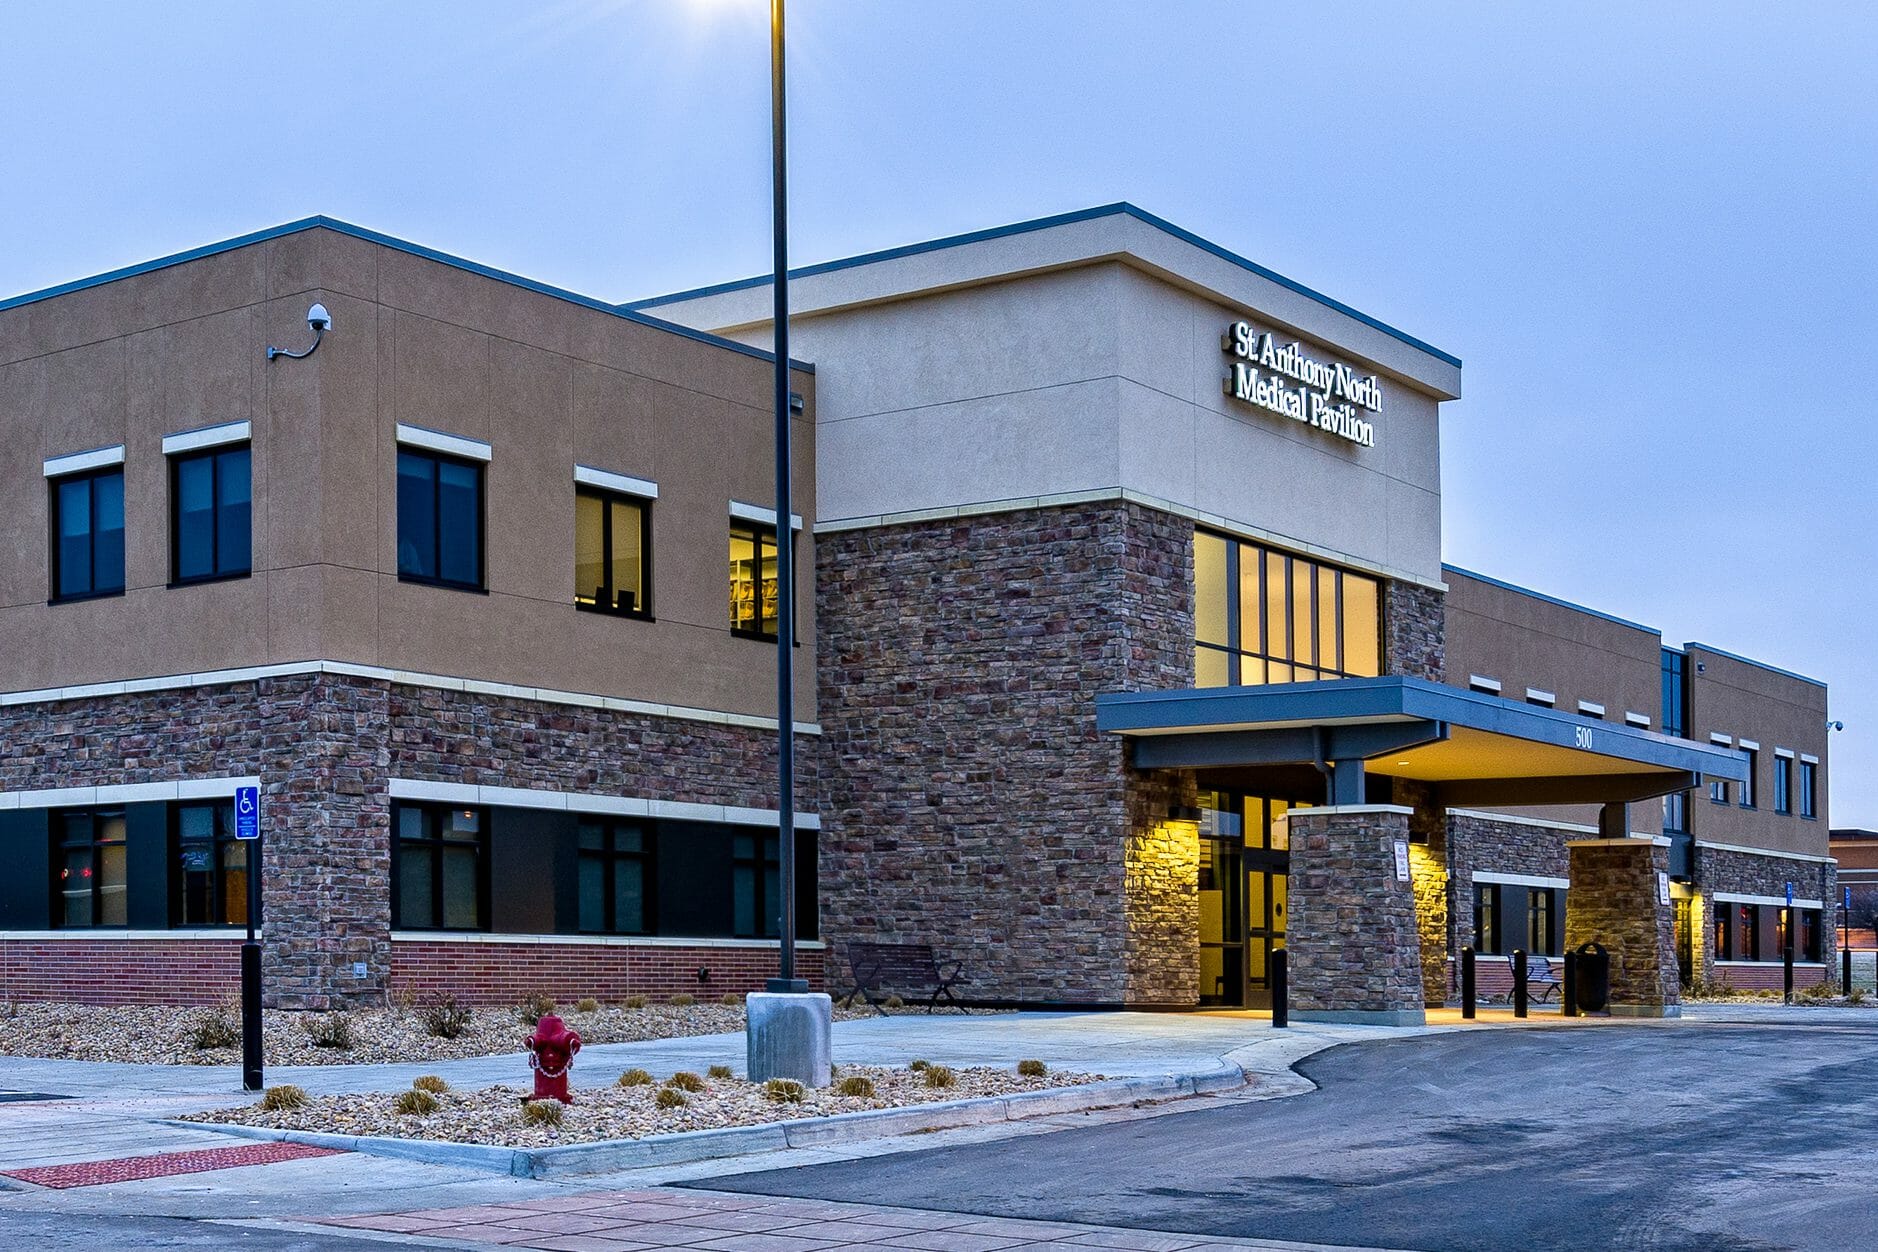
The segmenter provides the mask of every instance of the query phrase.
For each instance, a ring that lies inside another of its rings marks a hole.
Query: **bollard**
[[[1513,984],[1512,996],[1514,1017],[1522,1019],[1528,1017],[1527,955],[1523,949],[1516,949],[1512,956],[1512,969]]]
[[[1783,988],[1784,1002],[1789,1005],[1793,1003],[1794,976],[1794,926],[1789,919],[1783,953]]]
[[[1578,1017],[1576,970],[1576,954],[1568,949],[1563,956],[1562,984],[1560,992],[1561,1015],[1565,1017]]]
[[[1288,1028],[1288,957],[1285,949],[1279,948],[1272,951],[1269,957],[1272,988],[1272,1024],[1274,1028]]]
[[[1842,995],[1850,997],[1852,990],[1852,953],[1850,947],[1843,947],[1841,951],[1842,961]]]
[[[1473,1020],[1476,1016],[1477,999],[1475,953],[1471,946],[1466,946],[1461,949],[1460,957],[1461,985],[1461,1012],[1464,1020]]]

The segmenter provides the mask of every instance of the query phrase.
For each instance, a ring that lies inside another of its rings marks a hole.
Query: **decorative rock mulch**
[[[22,1003],[0,1007],[0,1055],[135,1063],[239,1065],[239,1008],[186,1008],[138,1005],[105,1007],[55,1003]],[[264,1052],[267,1065],[352,1064],[462,1059],[521,1051],[531,1029],[514,1008],[475,1008],[458,1038],[439,1038],[426,1029],[422,1008],[357,1010],[342,1014],[272,1011],[264,1015]],[[572,1005],[561,1006],[562,1016],[587,1045],[739,1032],[746,1027],[743,1006],[711,1003],[686,1006],[656,1004],[634,1009],[606,1005],[587,1013]],[[342,1017],[351,1047],[318,1046],[313,1039],[316,1029],[334,1030]],[[227,1046],[197,1047],[197,1035],[206,1024],[222,1031]],[[872,1010],[835,1009],[836,1021],[869,1016]]]
[[[574,1103],[563,1108],[560,1125],[527,1124],[524,1119],[524,1089],[505,1086],[439,1093],[436,1112],[401,1116],[394,1107],[399,1095],[383,1093],[313,1097],[299,1109],[266,1112],[259,1104],[194,1114],[185,1120],[347,1135],[386,1136],[529,1148],[753,1125],[836,1114],[1075,1086],[1103,1080],[1100,1075],[1054,1071],[1029,1077],[1007,1069],[972,1067],[955,1069],[950,1087],[931,1087],[923,1071],[858,1065],[837,1067],[837,1080],[864,1076],[876,1087],[873,1097],[839,1096],[836,1087],[802,1091],[799,1103],[772,1099],[763,1084],[736,1078],[704,1078],[702,1091],[685,1093],[683,1107],[659,1108],[656,1102],[665,1085],[577,1087]]]

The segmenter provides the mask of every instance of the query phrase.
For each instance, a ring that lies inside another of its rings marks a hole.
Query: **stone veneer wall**
[[[1452,898],[1455,954],[1460,946],[1472,944],[1475,929],[1473,877],[1476,870],[1537,877],[1569,878],[1571,863],[1566,841],[1591,837],[1585,832],[1450,812],[1447,817],[1448,861],[1454,887]]]
[[[1714,954],[1713,923],[1716,906],[1713,896],[1717,892],[1784,898],[1786,883],[1792,881],[1796,897],[1822,900],[1822,964],[1836,980],[1841,905],[1836,863],[1809,862],[1697,845],[1695,852],[1695,885],[1700,894],[1699,930],[1692,942],[1696,976],[1704,983],[1720,982]],[[1784,983],[1780,957],[1777,953],[1766,974],[1751,966],[1723,966],[1729,984],[1739,989],[1779,988]],[[1801,979],[1796,975],[1796,986],[1803,986],[1817,978]]]
[[[766,730],[328,675],[296,675],[221,685],[0,708],[0,793],[258,775],[263,790],[263,973],[270,1006],[313,1009],[383,1002],[392,977],[389,780],[395,778],[651,798],[772,809],[773,733]],[[156,940],[130,961],[131,941],[68,938],[51,929],[44,939],[0,941],[12,995],[66,996],[83,980],[120,1000],[210,1002],[229,985],[224,940]],[[474,998],[485,962],[461,944],[414,966],[420,979]],[[624,969],[646,968],[655,990],[710,963],[687,956],[633,958]],[[804,739],[799,775],[804,812],[814,812],[819,779],[815,741]],[[584,959],[596,978],[619,954]],[[25,972],[33,961],[57,960],[58,971]]]
[[[816,542],[821,702],[827,782],[822,848],[823,930],[836,969],[842,942],[858,938],[931,943],[943,958],[963,961],[974,998],[1028,1002],[1190,1004],[1197,1000],[1197,835],[1191,825],[1167,823],[1167,804],[1191,782],[1144,776],[1130,768],[1121,738],[1096,732],[1094,696],[1106,691],[1191,687],[1193,679],[1192,523],[1136,504],[1111,501],[827,533]]]
[[[1410,839],[1409,813],[1393,808],[1291,811],[1288,939],[1291,1008],[1300,1019],[1373,1021],[1404,1025],[1419,1020],[1424,1013],[1422,955],[1413,885],[1397,879],[1393,844]]]
[[[1384,673],[1422,678],[1437,682],[1445,682],[1445,608],[1443,591],[1390,579],[1386,584],[1384,619]]]
[[[1565,944],[1568,951],[1593,940],[1607,949],[1610,959],[1610,991],[1612,1011],[1673,1012],[1681,1000],[1675,947],[1672,906],[1659,903],[1659,877],[1668,867],[1667,848],[1650,839],[1573,840],[1570,847],[1572,885],[1567,897]]]

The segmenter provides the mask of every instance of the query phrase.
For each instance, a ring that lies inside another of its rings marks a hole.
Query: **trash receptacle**
[[[1607,1009],[1610,995],[1610,958],[1606,948],[1595,942],[1587,942],[1574,951],[1577,1008],[1580,1013],[1600,1012]]]

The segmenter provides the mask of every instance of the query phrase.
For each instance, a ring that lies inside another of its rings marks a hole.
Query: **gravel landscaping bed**
[[[0,1055],[28,1057],[165,1064],[239,1065],[240,1010],[135,1005],[106,1007],[58,1003],[22,1003],[0,1009]],[[514,1007],[473,1009],[457,1038],[441,1038],[427,1030],[424,1008],[359,1010],[338,1014],[274,1011],[264,1015],[264,1052],[267,1065],[352,1064],[462,1059],[521,1051],[531,1029]],[[742,1002],[737,1004],[651,1004],[633,1009],[609,1004],[584,1013],[575,1005],[561,1006],[563,1017],[588,1045],[738,1032],[746,1028]],[[319,1046],[314,1031],[345,1031],[351,1047]],[[198,1033],[206,1028],[211,1041],[220,1030],[226,1046],[198,1047]],[[871,1011],[835,1008],[836,1021],[871,1016]]]
[[[183,1120],[349,1135],[385,1136],[528,1148],[723,1128],[1080,1085],[1103,1080],[1101,1075],[1063,1072],[1021,1074],[1009,1069],[977,1067],[938,1071],[950,1077],[949,1085],[933,1085],[928,1069],[839,1066],[835,1086],[819,1090],[796,1089],[783,1099],[763,1084],[737,1078],[692,1076],[701,1090],[684,1091],[665,1083],[575,1089],[573,1105],[524,1102],[525,1090],[506,1086],[434,1093],[435,1111],[399,1113],[398,1103],[413,1093],[310,1097],[301,1107],[269,1111],[259,1104],[195,1114]],[[546,1104],[559,1110],[559,1124],[531,1121],[527,1110]],[[872,1085],[872,1095],[840,1095],[843,1080],[865,1080]]]

